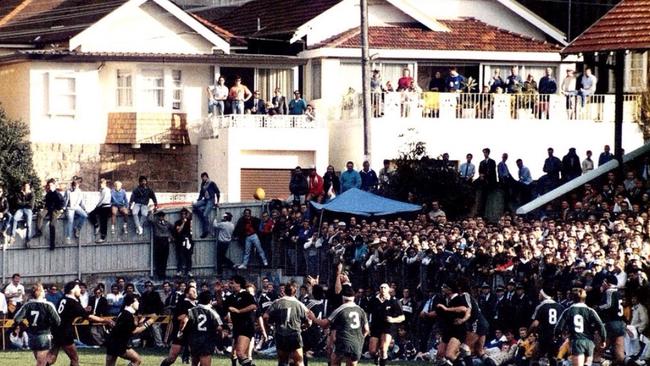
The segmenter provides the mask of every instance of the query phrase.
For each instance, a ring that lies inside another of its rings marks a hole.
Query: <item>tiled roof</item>
[[[571,53],[605,51],[635,49],[650,49],[650,0],[623,0],[589,28],[569,44],[562,52]]]
[[[4,1],[1,2],[3,10],[0,14],[0,43],[15,44],[45,44],[65,42],[126,2],[127,0],[21,0],[9,0],[6,5]],[[19,11],[11,13],[13,9],[18,9]]]
[[[450,30],[449,32],[432,31],[416,24],[395,24],[391,26],[370,26],[369,31],[369,42],[371,48],[386,49],[454,50],[469,51],[503,51],[526,52],[558,52],[562,49],[556,44],[538,40],[498,28],[472,18],[465,18],[453,20],[438,20]],[[337,48],[360,48],[359,28],[354,28],[310,48],[332,47]]]
[[[206,27],[211,30],[227,42],[232,46],[245,46],[246,42],[243,38],[237,37],[226,29],[222,28],[217,25],[194,13],[188,13]]]
[[[253,0],[218,18],[206,18],[212,22],[218,24],[233,33],[240,36],[271,36],[291,34],[299,27],[340,2],[340,0]],[[258,31],[258,18],[260,27]]]

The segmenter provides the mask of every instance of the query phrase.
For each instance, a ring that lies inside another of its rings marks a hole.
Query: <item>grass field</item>
[[[36,364],[31,351],[0,351],[0,366],[27,366]],[[80,361],[80,365],[85,366],[103,366],[105,363],[105,358],[104,349],[79,349]],[[158,366],[166,354],[161,351],[146,351],[138,350],[143,359],[143,365]],[[230,360],[222,356],[217,357],[215,356],[212,361],[212,365],[219,366],[230,366]],[[272,359],[255,359],[256,366],[277,366],[277,361]],[[65,366],[69,365],[69,360],[65,354],[61,352],[55,365]],[[324,366],[327,364],[322,360],[310,360],[309,366]],[[116,365],[126,366],[128,362],[120,359]],[[418,363],[401,362],[401,365],[414,365]],[[174,365],[182,365],[180,357]],[[371,365],[370,361],[363,364]]]

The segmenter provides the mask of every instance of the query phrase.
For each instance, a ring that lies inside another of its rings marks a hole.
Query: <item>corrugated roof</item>
[[[562,49],[556,44],[538,40],[505,30],[489,25],[473,18],[465,18],[454,20],[439,20],[451,31],[447,32],[432,31],[416,24],[396,24],[392,26],[373,26],[369,28],[369,39],[370,47],[382,49],[407,49],[440,50],[489,51],[538,52],[558,52]],[[359,28],[354,28],[313,47],[356,48],[360,47],[360,36]]]
[[[650,0],[623,0],[589,28],[569,44],[562,52],[567,53],[594,52],[633,49],[650,49]]]
[[[218,18],[205,18],[239,36],[271,36],[291,34],[299,27],[340,2],[341,0],[255,0],[245,4]],[[259,31],[258,28],[258,18],[259,20]]]

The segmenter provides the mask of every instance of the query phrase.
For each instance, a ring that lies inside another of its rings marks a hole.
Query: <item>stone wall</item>
[[[172,146],[168,149],[164,149],[161,145],[143,145],[139,148],[133,148],[129,145],[113,144],[73,144],[31,143],[34,154],[34,167],[39,177],[44,181],[52,177],[59,181],[68,182],[75,175],[83,177],[82,189],[88,191],[96,191],[99,179],[103,177],[111,181],[121,180],[125,189],[130,190],[135,186],[140,175],[148,176],[151,187],[160,192],[192,192],[198,190],[198,147],[191,145],[184,145]]]

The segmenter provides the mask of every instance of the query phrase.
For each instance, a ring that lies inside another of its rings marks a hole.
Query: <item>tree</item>
[[[8,197],[10,203],[15,202],[15,195],[20,190],[23,183],[28,181],[32,184],[32,188],[38,201],[42,194],[40,180],[36,174],[33,165],[33,153],[30,145],[27,139],[29,132],[28,126],[21,121],[12,120],[6,114],[4,109],[0,104],[0,184],[5,187]]]
[[[401,200],[407,200],[410,194],[414,195],[416,202],[430,204],[434,199],[439,202],[448,216],[454,218],[466,216],[470,211],[475,200],[475,191],[471,184],[461,180],[455,169],[447,161],[440,159],[431,159],[427,155],[425,142],[409,143],[408,151],[401,153],[400,157],[394,161],[396,169],[390,186],[391,190],[388,195]]]

